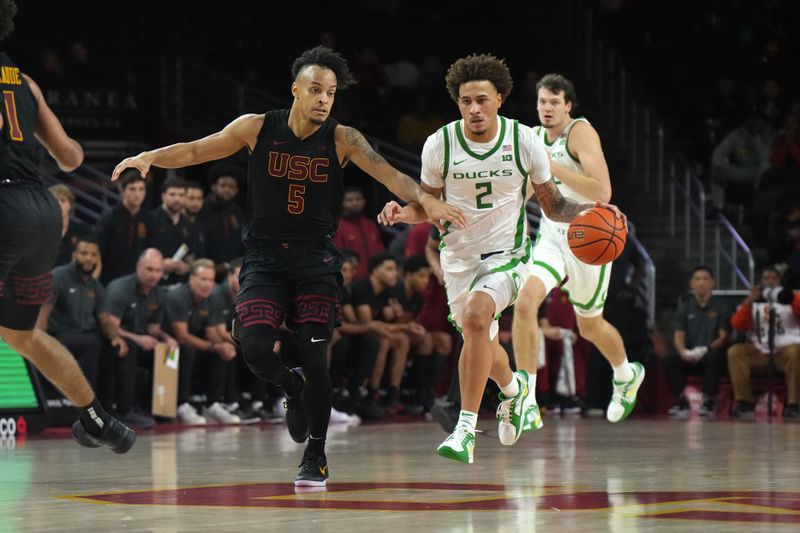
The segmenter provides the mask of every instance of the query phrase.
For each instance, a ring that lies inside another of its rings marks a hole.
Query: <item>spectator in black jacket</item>
[[[243,212],[236,200],[239,190],[239,176],[242,172],[235,166],[225,161],[212,166],[209,175],[209,182],[211,190],[206,199],[199,216],[205,227],[206,233],[206,256],[217,264],[217,273],[218,279],[228,271],[230,260],[242,256],[244,251],[241,239],[241,230],[243,218]]]
[[[145,183],[136,169],[128,169],[121,174],[117,183],[122,198],[121,203],[107,211],[98,222],[96,227],[100,248],[103,271],[100,279],[105,284],[112,280],[134,272],[139,257],[147,246],[148,232],[146,213],[141,209],[145,198]]]

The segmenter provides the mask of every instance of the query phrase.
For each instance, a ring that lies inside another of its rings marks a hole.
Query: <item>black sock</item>
[[[287,369],[285,379],[279,385],[288,397],[295,397],[299,395],[303,388],[303,379],[294,371]]]
[[[325,454],[325,437],[318,437],[310,436],[307,442],[305,453],[313,453],[320,456],[324,459],[326,459]]]
[[[77,407],[81,421],[84,427],[90,435],[97,436],[101,435],[110,422],[111,418],[96,398],[89,405],[82,407]]]

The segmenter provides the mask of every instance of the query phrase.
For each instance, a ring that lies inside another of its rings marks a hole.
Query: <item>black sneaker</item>
[[[690,407],[687,400],[682,395],[676,404],[669,409],[667,413],[669,417],[674,418],[687,418],[690,413]]]
[[[740,419],[751,419],[755,418],[755,405],[751,402],[739,401],[736,405],[732,413],[732,417]]]
[[[304,401],[303,400],[303,387],[296,396],[287,396],[284,403],[286,423],[291,437],[296,443],[303,443],[309,438],[309,430]],[[305,384],[305,380],[300,368],[290,369],[301,378],[304,388]]]
[[[796,422],[800,417],[800,407],[796,404],[788,404],[784,406],[783,417],[785,419],[791,419]]]
[[[699,416],[708,418],[714,416],[716,409],[716,402],[712,399],[706,399],[699,408],[697,412]]]
[[[72,436],[80,445],[90,448],[98,448],[104,445],[108,446],[114,452],[120,454],[127,452],[133,445],[136,439],[136,433],[132,430],[114,418],[110,418],[106,427],[100,436],[95,437],[88,433],[80,419],[75,422],[72,427]]]
[[[322,487],[326,486],[326,482],[329,476],[329,472],[326,459],[322,456],[311,452],[306,452],[303,457],[299,472],[295,478],[294,486]]]

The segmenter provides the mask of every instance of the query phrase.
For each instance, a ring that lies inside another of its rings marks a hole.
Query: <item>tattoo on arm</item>
[[[546,216],[552,220],[558,222],[564,222],[569,223],[582,211],[590,208],[595,205],[591,203],[577,203],[566,199],[560,192],[554,180],[551,178],[547,183],[534,185],[534,189],[538,202]]]
[[[373,149],[362,134],[354,128],[350,127],[346,127],[345,131],[346,133],[346,140],[350,145],[358,147],[363,150],[369,161],[375,164],[388,164],[385,159],[376,152]]]

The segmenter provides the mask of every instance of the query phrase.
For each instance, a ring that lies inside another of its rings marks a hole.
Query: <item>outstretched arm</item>
[[[407,202],[415,202],[421,206],[432,220],[447,220],[461,228],[465,227],[465,218],[459,209],[445,203],[424,190],[421,186],[410,177],[402,173],[389,164],[384,158],[375,152],[361,133],[352,127],[338,126],[335,133],[337,150],[344,160],[351,160],[362,170],[381,183],[394,194]]]
[[[223,130],[195,141],[175,144],[154,150],[141,153],[134,157],[127,158],[117,165],[113,172],[111,180],[115,181],[125,168],[136,168],[144,178],[151,166],[163,168],[181,168],[224,158],[232,155],[245,146],[252,150],[255,144],[264,119],[264,115],[247,114],[239,117],[226,126]]]

